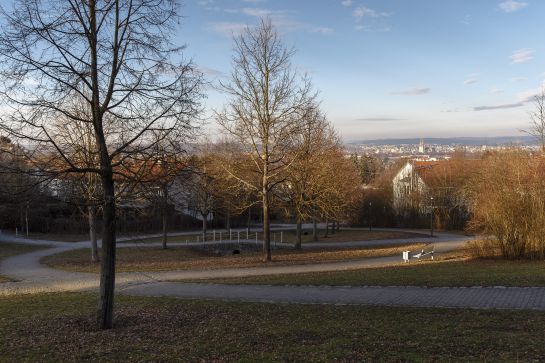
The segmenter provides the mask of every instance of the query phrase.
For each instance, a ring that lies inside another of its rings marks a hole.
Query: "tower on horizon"
[[[424,141],[422,137],[420,140],[418,152],[422,154],[424,153],[425,149],[424,145]]]

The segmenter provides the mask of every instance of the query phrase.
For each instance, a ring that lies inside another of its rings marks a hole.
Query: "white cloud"
[[[431,92],[431,88],[427,87],[414,87],[416,88],[411,88],[399,91],[394,91],[389,93],[392,95],[402,95],[407,96],[422,95],[427,94]]]
[[[533,59],[534,58],[533,53],[534,55],[534,51],[531,49],[526,48],[524,49],[520,49],[514,52],[513,53],[510,57],[512,63],[515,64],[520,64],[525,63]]]
[[[533,100],[535,96],[540,95],[544,89],[545,91],[545,81],[543,81],[540,87],[521,92],[517,94],[517,99],[521,102],[528,102]]]
[[[197,69],[205,75],[212,78],[222,78],[226,76],[227,75],[223,72],[216,69],[204,66],[198,66]]]
[[[492,88],[490,91],[491,93],[496,94],[500,94],[504,92],[504,90],[502,89],[496,88]]]
[[[495,110],[506,109],[522,107],[524,104],[521,102],[518,103],[504,104],[493,105],[489,106],[480,106],[474,107],[473,111],[484,111]]]
[[[383,32],[387,32],[391,30],[390,26],[385,26],[382,24],[382,19],[391,15],[391,13],[383,12],[379,12],[375,10],[362,5],[357,7],[352,11],[352,16],[356,19],[356,24],[354,28],[357,31],[365,31],[374,30]],[[364,19],[368,19],[365,23],[365,25],[362,25]]]
[[[524,77],[513,77],[509,80],[511,80],[511,82],[516,83],[524,81],[528,78]]]
[[[465,85],[470,85],[478,82],[478,78],[480,75],[480,73],[474,73],[467,75],[466,78],[463,83]]]
[[[329,27],[317,26],[310,24],[293,20],[289,17],[287,12],[279,10],[273,10],[261,8],[246,7],[244,8],[224,9],[224,12],[232,14],[242,14],[252,18],[262,18],[266,17],[270,18],[273,24],[279,31],[286,32],[296,32],[301,31],[309,33],[314,33],[322,35],[328,35],[334,33],[334,29]],[[245,23],[233,22],[216,22],[211,24],[210,29],[220,34],[230,36],[233,34],[239,34],[249,25]]]
[[[353,0],[344,0],[340,3],[344,6],[349,7],[353,4]]]
[[[386,117],[366,117],[362,118],[359,118],[354,121],[373,122],[386,122],[398,121],[402,121],[406,120],[402,118]]]
[[[365,17],[377,18],[381,16],[381,14],[370,8],[368,8],[364,6],[360,6],[356,8],[355,8],[352,14],[356,19],[360,20]]]
[[[498,6],[500,10],[506,13],[511,13],[519,10],[524,8],[528,6],[528,3],[521,1],[510,0],[506,0],[506,1],[501,2]]]
[[[467,15],[466,14],[462,20],[460,20],[460,23],[466,25],[470,25],[472,20],[472,16],[468,14]]]
[[[217,22],[215,23],[211,23],[209,28],[213,31],[221,35],[229,37],[242,33],[247,26],[248,25],[244,23],[228,22]]]

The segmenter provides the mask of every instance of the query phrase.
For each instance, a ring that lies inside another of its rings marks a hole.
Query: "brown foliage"
[[[495,246],[500,249],[502,257],[511,259],[522,258],[544,259],[545,255],[545,201],[543,197],[545,193],[545,158],[533,156],[516,148],[507,151],[494,153],[485,158],[481,168],[470,181],[467,190],[472,202],[473,218],[471,222],[473,229],[481,230],[496,237]]]

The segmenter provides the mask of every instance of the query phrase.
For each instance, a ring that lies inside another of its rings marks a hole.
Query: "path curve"
[[[468,288],[384,287],[273,286],[265,285],[224,285],[201,283],[174,283],[167,280],[188,279],[221,278],[293,273],[335,271],[392,265],[400,262],[400,256],[386,257],[303,265],[254,267],[211,270],[197,270],[142,273],[118,273],[116,282],[117,293],[138,296],[164,296],[197,299],[212,299],[280,303],[323,304],[344,304],[464,308],[527,309],[545,310],[545,288],[493,287]],[[0,273],[20,281],[0,284],[0,295],[6,295],[23,293],[96,290],[99,283],[98,274],[59,271],[40,264],[40,258],[68,250],[89,247],[88,242],[70,243],[50,241],[27,240],[23,243],[46,246],[50,248],[8,258],[0,262]],[[458,248],[472,238],[463,236],[441,233],[436,237],[425,240],[434,243],[437,253],[445,252]],[[350,247],[367,246],[375,244],[384,244],[413,243],[414,239],[348,242]],[[122,248],[131,247],[131,242],[118,245]],[[150,247],[158,244],[145,244]]]

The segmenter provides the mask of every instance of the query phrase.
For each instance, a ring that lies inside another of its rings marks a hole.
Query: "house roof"
[[[428,187],[443,187],[447,188],[460,186],[479,168],[482,161],[479,159],[449,159],[451,160],[431,161],[415,161],[413,165],[414,167],[414,171],[423,181]]]

